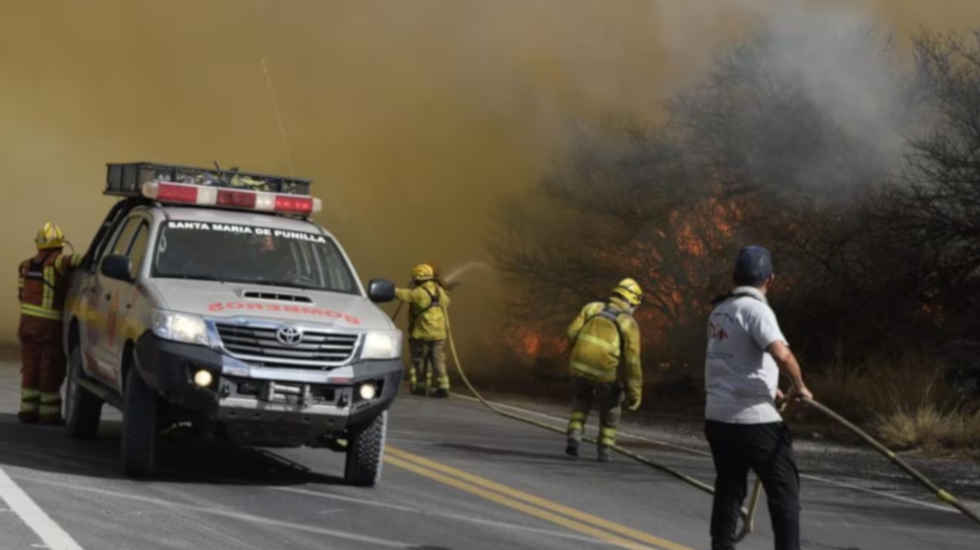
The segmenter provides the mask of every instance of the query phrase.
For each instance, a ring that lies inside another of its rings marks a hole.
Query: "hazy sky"
[[[325,212],[320,221],[339,236],[365,278],[381,275],[404,280],[412,263],[428,258],[448,267],[483,256],[489,209],[497,196],[532,184],[554,162],[570,124],[612,113],[656,120],[661,99],[697,77],[714,48],[741,32],[748,20],[786,2],[737,0],[721,1],[445,1],[377,2],[271,1],[97,1],[6,2],[0,9],[0,161],[6,182],[0,212],[7,244],[0,252],[0,265],[8,265],[9,284],[0,286],[0,341],[14,340],[17,315],[14,273],[18,262],[33,253],[32,235],[47,218],[61,224],[79,249],[84,249],[112,200],[101,197],[105,162],[144,160],[209,165],[215,160],[255,171],[288,172],[315,179],[314,192],[325,200]],[[980,28],[980,1],[941,2],[883,0],[805,3],[865,11],[902,37],[923,27],[940,30]],[[476,320],[492,308],[486,293],[497,293],[486,280],[459,290],[458,318]],[[282,139],[260,59],[266,57],[286,136]]]

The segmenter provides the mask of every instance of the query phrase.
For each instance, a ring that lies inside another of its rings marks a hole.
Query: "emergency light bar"
[[[193,167],[139,162],[135,163],[107,163],[107,177],[105,194],[129,197],[141,196],[144,183],[159,181],[222,188],[235,189],[309,196],[311,183],[309,180],[242,172],[236,169],[229,170],[197,168]]]
[[[141,196],[166,203],[222,207],[299,215],[308,215],[320,212],[323,204],[319,198],[290,194],[265,192],[260,191],[224,189],[212,186],[162,181],[143,182],[141,189]]]
[[[311,181],[284,177],[241,172],[236,169],[228,171],[172,165],[141,163],[107,164],[107,182],[104,194],[128,197],[143,197],[167,203],[242,209],[304,216],[319,212],[323,206],[321,200],[310,196]]]

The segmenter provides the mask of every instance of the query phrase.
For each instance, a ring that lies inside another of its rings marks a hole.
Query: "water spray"
[[[485,262],[481,261],[470,261],[455,269],[442,279],[443,282],[448,285],[457,285],[461,283],[461,277],[467,273],[475,269],[479,269],[488,271],[492,271],[493,268]]]

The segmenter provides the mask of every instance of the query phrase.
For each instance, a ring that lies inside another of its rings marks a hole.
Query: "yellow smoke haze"
[[[740,1],[428,1],[344,2],[245,0],[145,2],[122,1],[6,2],[0,10],[0,161],[3,172],[2,216],[5,239],[0,265],[8,266],[8,284],[1,286],[0,341],[14,341],[17,316],[15,267],[33,252],[32,234],[45,219],[58,222],[81,252],[112,202],[101,195],[106,162],[145,160],[201,165],[221,164],[266,172],[289,172],[315,179],[314,192],[326,202],[320,221],[339,236],[364,278],[383,276],[404,281],[412,263],[433,259],[446,269],[483,258],[491,207],[499,196],[530,186],[553,165],[570,122],[620,114],[654,122],[661,113],[660,101],[696,78],[710,58],[712,49],[736,36],[752,17],[780,3]],[[942,2],[881,0],[873,2],[809,2],[813,4],[859,6],[901,36],[921,29],[952,30],[980,27],[980,1]],[[501,292],[488,280],[476,280],[459,290],[457,326],[477,326]],[[266,59],[273,88],[264,79],[261,59]],[[281,134],[274,107],[278,105],[285,134]]]

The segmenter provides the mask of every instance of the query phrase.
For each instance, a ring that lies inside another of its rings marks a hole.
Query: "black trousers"
[[[712,550],[733,550],[738,513],[747,493],[747,475],[750,468],[761,479],[767,496],[776,550],[799,550],[799,477],[792,450],[792,441],[788,427],[782,422],[759,424],[733,424],[707,420],[705,427],[706,436],[710,445],[717,474],[711,521]]]

